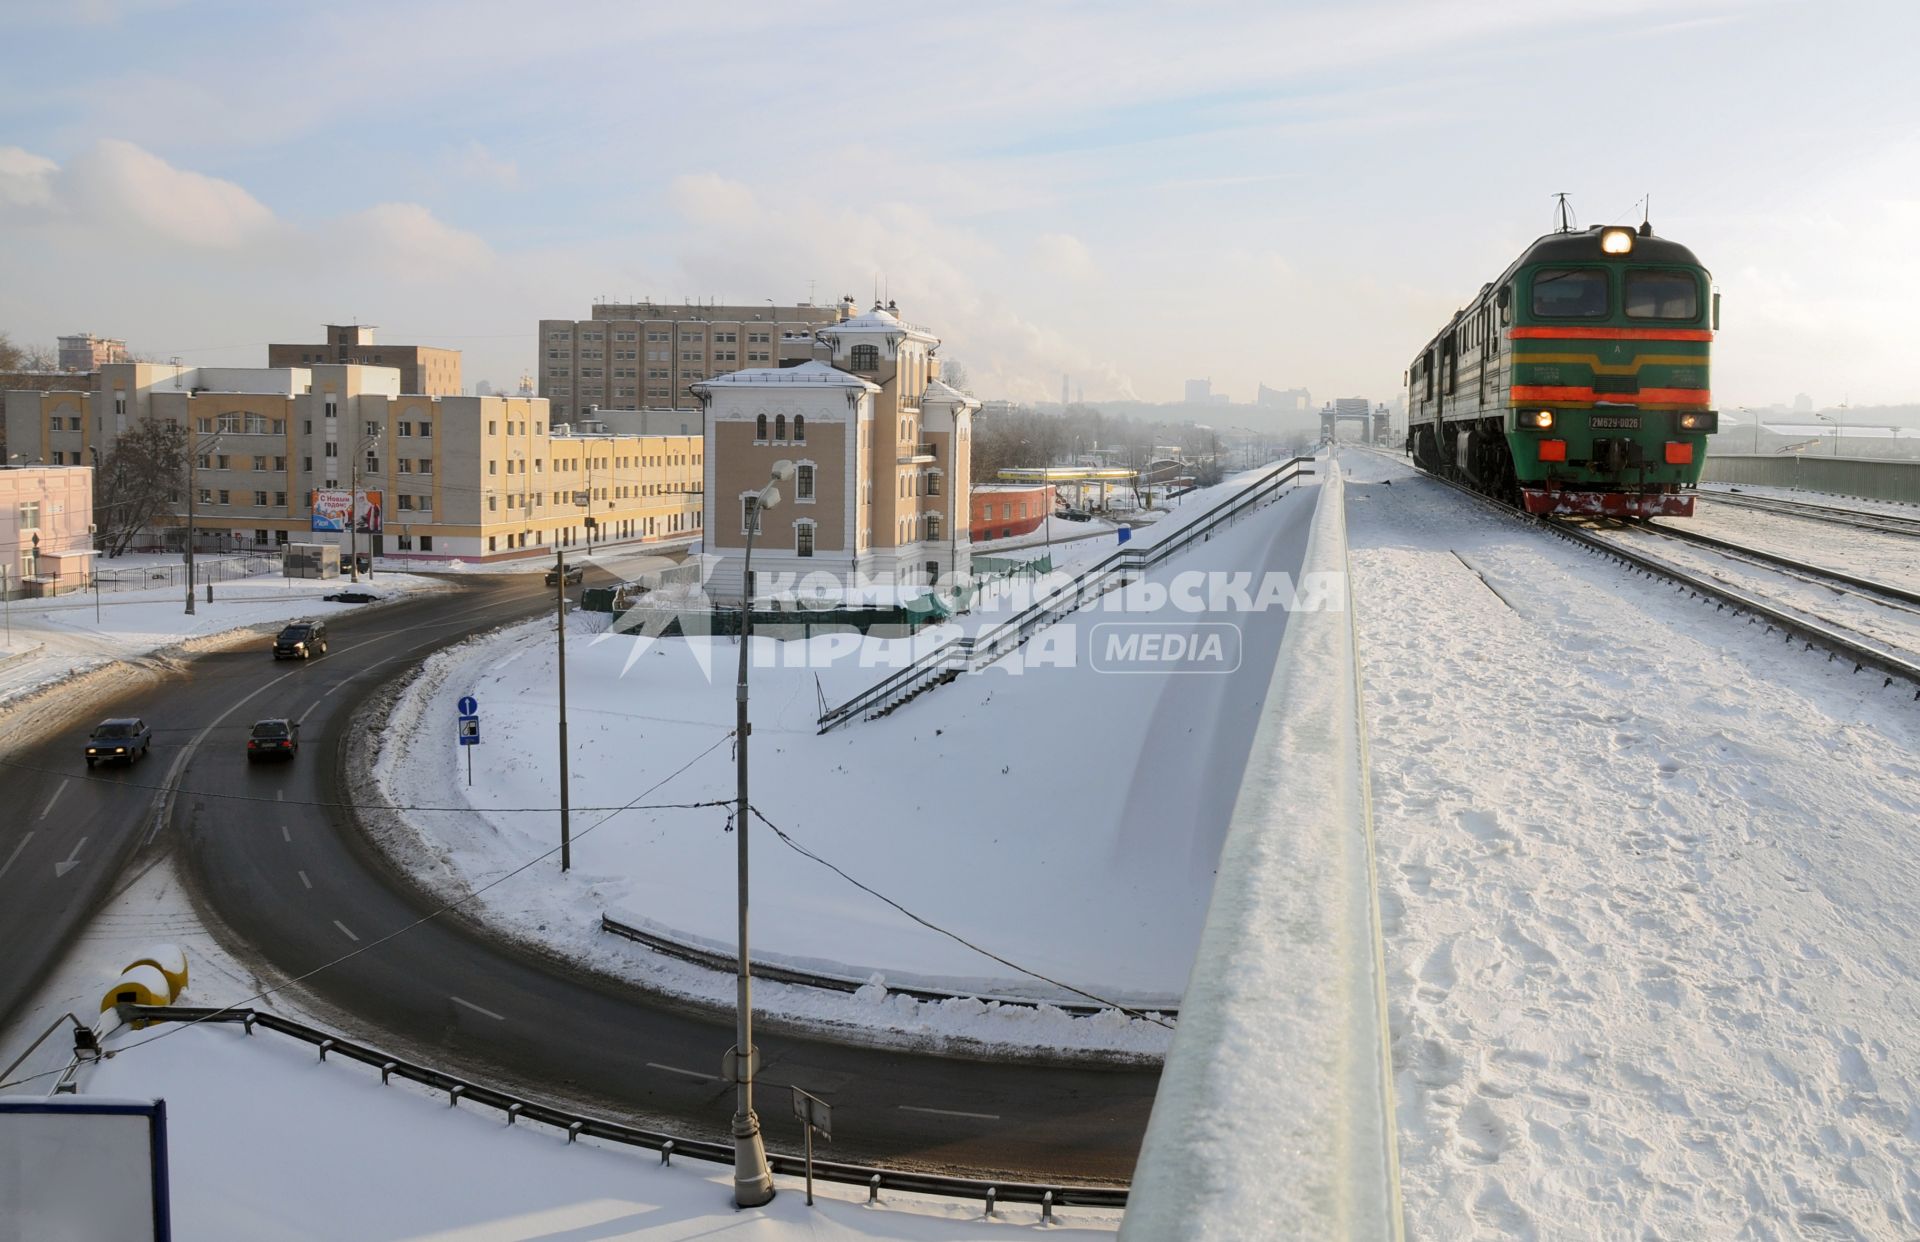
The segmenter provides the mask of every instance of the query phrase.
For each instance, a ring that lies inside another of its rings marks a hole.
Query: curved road
[[[274,663],[263,648],[198,657],[185,674],[101,705],[90,716],[143,715],[156,730],[152,756],[130,769],[86,769],[77,749],[85,727],[8,757],[27,766],[6,769],[9,810],[0,825],[0,937],[27,969],[0,981],[0,1020],[21,1003],[136,853],[174,847],[201,897],[263,964],[287,977],[302,974],[412,922],[429,908],[370,857],[347,813],[331,805],[349,799],[358,783],[340,770],[345,730],[355,710],[388,675],[471,632],[535,613],[552,599],[533,577],[478,579],[455,590],[329,619],[331,654],[307,663]],[[487,940],[457,920],[442,917],[330,969],[302,985],[364,1025],[355,1035],[474,1078],[507,1079],[692,1134],[723,1138],[733,1105],[730,1085],[717,1079],[721,1053],[733,1043],[732,1024],[599,981],[573,977]],[[1057,1069],[854,1048],[756,1027],[763,1060],[756,1102],[770,1146],[797,1151],[801,1138],[783,1086],[800,1085],[836,1107],[834,1158],[1050,1180],[1116,1180],[1130,1177],[1158,1082],[1158,1071]],[[252,720],[278,714],[302,720],[302,752],[292,763],[248,765],[243,742]],[[181,791],[169,808],[155,791],[172,773]]]

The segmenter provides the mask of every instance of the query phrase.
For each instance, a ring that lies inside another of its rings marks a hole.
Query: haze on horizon
[[[10,5],[8,86],[0,95],[0,330],[31,344],[79,330],[126,338],[137,352],[204,365],[264,365],[266,342],[315,340],[322,322],[374,322],[383,340],[462,348],[467,381],[509,385],[533,370],[539,317],[586,317],[595,298],[789,302],[886,293],[941,335],[981,396],[1052,400],[1067,372],[1089,400],[1176,400],[1187,377],[1248,401],[1257,383],[1390,399],[1407,359],[1456,307],[1553,222],[1551,194],[1568,190],[1582,224],[1637,220],[1647,193],[1656,230],[1695,249],[1725,298],[1714,393],[1723,410],[1811,393],[1819,404],[1920,401],[1910,359],[1920,331],[1920,94],[1907,88],[1920,6],[1859,0],[1611,0],[1159,5],[969,5],[949,9],[639,8],[623,4],[347,3],[292,9],[163,0]]]

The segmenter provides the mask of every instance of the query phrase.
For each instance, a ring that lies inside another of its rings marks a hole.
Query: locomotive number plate
[[[1640,430],[1641,422],[1639,415],[1592,415],[1589,419],[1589,426],[1593,429],[1618,430]]]

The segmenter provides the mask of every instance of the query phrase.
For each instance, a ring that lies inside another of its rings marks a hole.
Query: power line
[[[1133,1017],[1143,1019],[1173,1030],[1174,1024],[1155,1014],[1124,1005],[1009,960],[915,913],[900,903],[853,877],[838,866],[803,846],[771,821],[756,807],[750,807],[752,813],[786,845],[803,856],[831,870],[849,883],[881,901],[920,925],[946,937],[1002,965],[1038,980],[1074,993]]]

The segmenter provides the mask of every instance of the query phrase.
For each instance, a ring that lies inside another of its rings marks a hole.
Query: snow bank
[[[1401,1235],[1382,970],[1355,640],[1347,591],[1336,609],[1297,613],[1291,618],[1228,832],[1199,950],[1136,1172],[1123,1238],[1397,1238]],[[1304,570],[1347,573],[1343,490],[1336,463],[1328,463]]]

